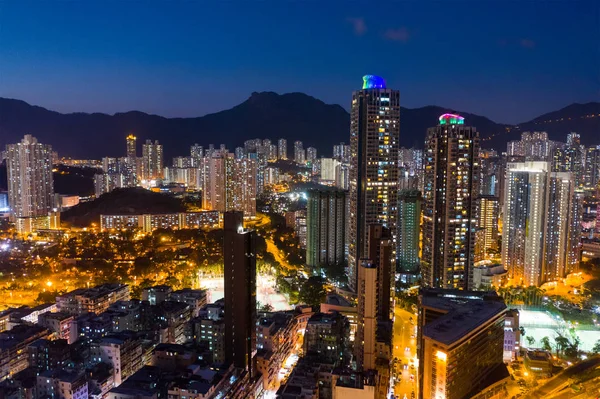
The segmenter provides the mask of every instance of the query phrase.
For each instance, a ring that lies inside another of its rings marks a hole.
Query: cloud
[[[392,41],[396,41],[405,43],[409,40],[410,36],[410,34],[407,28],[405,27],[401,27],[397,29],[389,29],[385,31],[383,36],[387,39]]]
[[[350,17],[348,18],[347,19],[347,23],[348,22],[352,25],[354,33],[358,36],[362,36],[367,30],[367,27],[365,22],[363,18],[356,18]]]
[[[534,48],[536,44],[535,41],[534,41],[530,39],[521,39],[519,43],[520,43],[521,47],[526,48]]]

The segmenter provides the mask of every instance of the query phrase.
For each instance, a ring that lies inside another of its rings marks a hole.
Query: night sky
[[[600,100],[600,1],[496,1],[492,0],[375,2],[327,1],[211,1],[175,2],[127,1],[28,2],[0,0],[0,96],[20,99],[61,112],[121,112],[134,109],[166,116],[199,116],[234,106],[247,98],[252,91],[303,92],[328,102],[349,106],[351,91],[361,87],[361,76],[368,73],[383,76],[389,86],[401,90],[401,104],[410,108],[433,104],[484,115],[498,122],[518,123],[574,103]]]

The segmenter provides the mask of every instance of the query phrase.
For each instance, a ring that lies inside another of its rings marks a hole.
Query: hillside
[[[99,224],[100,220],[100,215],[104,214],[111,215],[129,215],[149,213],[173,213],[186,211],[181,201],[172,197],[140,188],[123,188],[114,190],[109,193],[103,195],[93,201],[82,203],[66,211],[61,214],[61,220],[66,224],[77,227],[86,227],[93,223]]]
[[[288,139],[288,153],[292,153],[294,140],[302,140],[305,147],[314,146],[319,150],[319,155],[330,156],[334,143],[349,142],[349,113],[341,106],[328,104],[302,93],[279,94],[271,92],[255,92],[244,102],[230,109],[196,118],[167,118],[135,111],[110,115],[98,113],[81,113],[63,114],[28,104],[19,100],[0,98],[0,149],[6,144],[19,141],[25,133],[33,134],[42,142],[50,144],[62,156],[99,159],[104,156],[123,156],[125,151],[125,136],[131,132],[138,137],[138,154],[141,154],[141,144],[147,139],[157,140],[164,144],[165,164],[174,156],[188,154],[190,145],[226,144],[232,150],[250,138],[268,138],[274,141],[280,138]],[[508,140],[518,138],[521,132],[527,130],[547,130],[553,139],[563,140],[567,133],[574,131],[581,133],[583,144],[595,144],[600,130],[600,103],[573,104],[560,110],[552,112],[516,126],[501,124],[479,115],[432,105],[419,108],[401,108],[401,124],[400,145],[409,147],[413,146],[422,147],[427,128],[435,125],[440,114],[447,112],[457,112],[464,116],[467,124],[477,127],[485,147],[494,147],[500,150],[504,149]]]

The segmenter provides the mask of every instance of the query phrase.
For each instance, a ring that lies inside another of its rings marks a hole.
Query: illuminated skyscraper
[[[350,137],[351,157],[349,175],[349,222],[348,275],[350,288],[356,288],[358,260],[365,257],[367,252],[367,239],[368,225],[379,224],[389,229],[392,235],[392,242],[396,241],[397,196],[398,176],[398,157],[400,126],[400,91],[386,88],[383,78],[371,75],[367,75],[362,78],[364,82],[362,90],[355,91],[352,95]]]
[[[256,188],[257,164],[255,159],[247,158],[236,159],[232,153],[218,151],[204,160],[203,198],[203,208],[210,210],[217,210],[221,212],[232,211],[242,211],[247,218],[256,217]]]
[[[52,168],[52,146],[39,143],[37,139],[30,135],[25,135],[20,143],[6,145],[6,151],[9,204],[11,208],[11,218],[16,224],[18,232],[27,233],[35,230],[35,226],[49,228],[49,215],[54,205],[54,192]]]
[[[585,162],[584,187],[589,190],[593,190],[597,187],[600,182],[600,146],[586,148],[588,149],[586,151]]]
[[[475,128],[464,125],[464,118],[458,115],[445,114],[439,117],[439,126],[428,129],[426,138],[424,160],[424,214],[422,268],[423,282],[426,286],[440,288],[471,289],[472,269],[474,263],[477,198],[479,191],[479,136]]]
[[[253,377],[255,368],[253,357],[256,351],[256,240],[255,231],[243,229],[243,212],[224,212],[224,241],[223,250],[224,264],[225,340],[225,359],[227,363],[246,370]]]
[[[190,155],[193,161],[193,166],[197,168],[201,164],[201,160],[204,156],[204,151],[203,147],[197,144],[195,144],[191,146],[190,151]]]
[[[580,232],[577,221],[580,220],[581,204],[575,195],[573,176],[568,172],[550,172],[550,164],[546,162],[522,162],[520,163],[508,163],[506,174],[506,185],[503,215],[503,228],[502,259],[504,265],[508,270],[509,276],[516,285],[538,286],[547,281],[556,280],[577,269]]]
[[[132,159],[137,158],[136,141],[136,137],[132,134],[131,134],[127,136],[126,141],[126,157]]]
[[[420,264],[419,249],[422,200],[420,191],[413,189],[402,190],[399,192],[398,207],[398,222],[397,245],[397,260],[398,258],[397,268],[399,272],[407,274],[414,274],[418,273]]]
[[[295,141],[294,144],[294,161],[299,164],[303,164],[304,163],[306,159],[306,155],[305,151],[303,147],[303,143],[300,141]]]
[[[162,178],[163,174],[164,161],[163,160],[163,146],[156,140],[153,144],[151,140],[146,140],[146,142],[143,146],[142,157],[142,179],[148,181]]]
[[[317,159],[317,152],[316,148],[312,147],[308,147],[306,150],[306,161],[312,163],[314,163]]]
[[[475,261],[486,259],[490,251],[497,251],[498,247],[498,229],[499,207],[499,200],[497,197],[489,195],[484,195],[479,197],[479,203],[477,221],[477,226],[475,252]]]
[[[346,196],[345,192],[338,190],[311,190],[308,192],[307,211],[307,232],[306,261],[307,265],[316,268],[325,268],[331,265],[338,265],[344,263],[345,259],[346,206]]]
[[[279,139],[278,142],[278,158],[283,160],[287,160],[287,140],[285,139]]]

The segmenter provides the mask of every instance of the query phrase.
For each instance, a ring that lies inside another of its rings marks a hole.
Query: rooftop
[[[432,308],[445,313],[444,315],[425,325],[423,331],[424,336],[449,346],[462,338],[470,332],[487,321],[506,310],[506,306],[502,300],[486,300],[469,295],[467,291],[462,295],[436,296],[422,296],[421,301],[422,306],[428,308]]]

